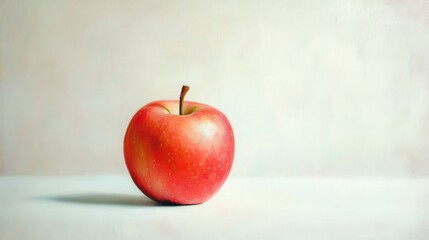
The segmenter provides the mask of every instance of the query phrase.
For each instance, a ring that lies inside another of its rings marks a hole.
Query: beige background
[[[254,175],[313,176],[429,176],[429,1],[316,1],[58,1],[1,1],[0,5],[0,69],[1,113],[0,174],[93,174],[126,173],[122,155],[122,140],[127,124],[137,109],[152,100],[177,98],[182,84],[188,84],[192,87],[186,98],[215,106],[229,117],[236,133],[236,158],[232,174],[236,176]]]

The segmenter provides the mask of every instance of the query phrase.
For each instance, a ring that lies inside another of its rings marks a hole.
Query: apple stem
[[[183,108],[184,98],[189,89],[189,86],[183,85],[182,89],[181,90],[179,105],[179,115],[184,115]]]

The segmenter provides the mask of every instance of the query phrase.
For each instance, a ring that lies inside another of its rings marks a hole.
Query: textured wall
[[[226,113],[235,129],[237,149],[233,175],[419,176],[429,174],[429,1],[343,1],[88,1],[66,1],[58,0],[24,1],[2,1],[0,7],[1,140],[0,145],[0,174],[65,174],[126,173],[122,153],[122,138],[128,122],[138,108],[152,100],[177,98],[182,84],[188,84],[192,87],[186,98],[213,105]]]

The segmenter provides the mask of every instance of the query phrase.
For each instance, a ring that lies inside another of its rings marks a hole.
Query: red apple
[[[126,132],[124,142],[124,151],[125,161],[131,176],[138,188],[146,195],[157,202],[171,204],[200,204],[211,198],[220,188],[228,177],[233,163],[234,153],[234,137],[232,127],[223,113],[210,106],[195,102],[184,102],[183,99],[189,87],[183,86],[180,101],[168,100],[152,102],[141,108],[133,117]]]

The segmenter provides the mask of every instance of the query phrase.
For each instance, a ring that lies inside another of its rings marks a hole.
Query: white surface
[[[354,239],[426,239],[429,235],[429,179],[338,179],[298,178],[231,178],[215,197],[205,204],[192,206],[159,206],[142,195],[134,186],[128,176],[101,176],[99,177],[0,177],[0,239],[45,239],[183,239]]]

